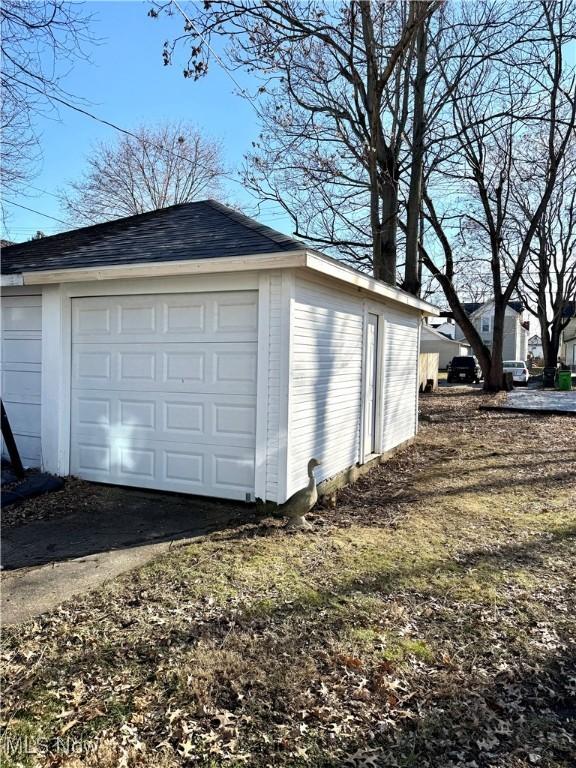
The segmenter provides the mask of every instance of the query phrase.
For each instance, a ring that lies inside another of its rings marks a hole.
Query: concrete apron
[[[142,566],[159,555],[177,546],[183,546],[194,539],[180,539],[175,543],[166,541],[125,549],[114,550],[74,559],[3,573],[1,584],[1,609],[0,617],[2,626],[20,623],[49,611],[60,603],[78,595],[96,588],[106,581],[126,572]]]

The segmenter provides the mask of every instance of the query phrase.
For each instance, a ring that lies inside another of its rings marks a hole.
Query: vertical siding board
[[[272,274],[269,279],[268,326],[268,374],[267,407],[266,468],[265,500],[277,502],[279,498],[278,480],[279,476],[280,436],[280,402],[281,336],[282,301],[282,278],[280,274]]]
[[[255,485],[254,492],[257,499],[265,500],[267,491],[268,435],[269,397],[268,391],[270,379],[270,335],[269,331],[271,315],[270,306],[270,276],[266,273],[262,273],[259,278],[258,307],[257,395],[256,402],[256,434],[255,457]]]

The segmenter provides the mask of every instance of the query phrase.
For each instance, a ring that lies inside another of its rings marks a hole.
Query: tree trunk
[[[417,59],[417,68],[414,86],[413,128],[412,135],[412,158],[407,209],[405,279],[402,287],[408,292],[418,296],[420,289],[419,260],[419,249],[418,244],[420,217],[422,198],[422,184],[424,153],[425,123],[425,90],[427,74],[426,69],[428,26],[424,20],[419,27],[416,41]]]
[[[552,323],[547,332],[542,338],[543,345],[544,363],[545,366],[556,366],[558,361],[561,335],[561,329],[554,323]]]
[[[374,276],[392,286],[396,286],[397,244],[397,221],[398,199],[396,179],[392,178],[383,185],[381,196],[381,218],[379,238],[374,240],[373,262]]]
[[[503,349],[504,325],[506,304],[501,306],[496,302],[494,308],[494,314],[492,339],[491,362],[489,370],[485,373],[484,386],[484,390],[490,392],[496,392],[501,390],[503,386],[503,359],[502,361]]]

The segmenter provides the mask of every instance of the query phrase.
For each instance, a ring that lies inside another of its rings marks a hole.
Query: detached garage
[[[418,356],[422,316],[439,314],[433,306],[345,266],[214,201],[200,201],[3,248],[2,256],[2,395],[25,463],[61,475],[72,474],[89,480],[242,500],[259,499],[281,503],[306,483],[306,464],[312,456],[321,462],[316,478],[321,482],[411,440],[417,429]]]

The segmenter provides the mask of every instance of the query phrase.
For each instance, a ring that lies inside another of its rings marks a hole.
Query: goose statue
[[[312,458],[308,463],[308,469],[307,469],[309,481],[306,487],[298,491],[289,498],[281,508],[282,514],[289,518],[287,528],[294,529],[308,529],[312,528],[311,524],[305,519],[305,515],[312,509],[318,500],[318,496],[315,477],[314,476],[314,469],[321,465],[318,460]]]

